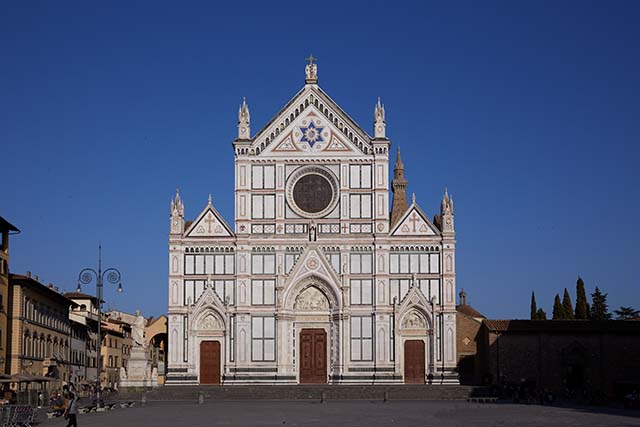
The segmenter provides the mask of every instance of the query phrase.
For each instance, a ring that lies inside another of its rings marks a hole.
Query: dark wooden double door
[[[423,340],[409,340],[404,342],[404,382],[407,384],[425,384],[425,346]]]
[[[200,345],[200,384],[221,384],[220,365],[221,357],[220,346],[220,342],[216,341],[202,341]]]
[[[327,382],[327,339],[326,332],[322,329],[303,329],[300,333],[300,384],[315,384]]]

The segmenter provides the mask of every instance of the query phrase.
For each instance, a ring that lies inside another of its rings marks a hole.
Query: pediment
[[[323,91],[317,86],[307,85],[261,130],[254,136],[252,144],[252,151],[255,155],[266,156],[271,156],[299,154],[305,156],[321,154],[326,155],[347,155],[352,154],[358,156],[373,154],[370,136],[358,125]]]
[[[324,255],[321,249],[314,245],[309,245],[299,257],[288,277],[284,287],[294,284],[311,276],[316,276],[322,279],[326,282],[336,284],[340,283],[340,279]]]
[[[196,219],[188,228],[185,232],[185,237],[233,237],[233,232],[227,223],[212,205],[209,202],[207,205]]]
[[[426,320],[428,326],[431,322],[432,314],[431,303],[417,286],[412,286],[399,304],[398,313],[402,314],[400,317],[402,327],[412,329],[420,326],[420,320],[413,315],[416,315],[422,319]]]
[[[218,314],[224,313],[225,309],[224,304],[211,285],[207,284],[204,290],[190,310],[194,318],[202,317],[203,313],[208,313],[213,310]]]
[[[439,230],[438,230],[419,207],[414,202],[401,218],[391,231],[390,235],[395,236],[436,236],[440,234]]]

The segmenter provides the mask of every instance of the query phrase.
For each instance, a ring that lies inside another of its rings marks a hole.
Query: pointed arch
[[[329,303],[329,309],[332,311],[339,309],[342,305],[342,300],[338,289],[336,289],[323,279],[315,275],[310,275],[298,281],[287,289],[285,291],[283,297],[284,307],[288,309],[294,309],[295,304],[298,296],[309,288],[314,287],[323,294]]]

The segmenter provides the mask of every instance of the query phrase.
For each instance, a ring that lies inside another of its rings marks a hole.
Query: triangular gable
[[[434,226],[428,218],[417,205],[418,204],[413,203],[397,223],[395,227],[391,231],[390,235],[395,236],[436,236],[440,234],[439,230]]]
[[[188,228],[185,232],[185,237],[233,237],[234,234],[227,223],[212,205],[210,202]]]
[[[313,275],[317,276],[324,280],[330,284],[340,283],[340,279],[327,259],[321,248],[315,245],[309,245],[300,255],[288,277],[284,287],[294,284],[307,277]]]
[[[319,154],[328,155],[346,155],[363,156],[363,151],[353,143],[330,121],[325,118],[317,111],[315,106],[310,106],[306,111],[291,122],[287,133],[282,133],[275,137],[272,143],[260,152],[260,156],[283,155],[290,156],[294,153],[305,156]]]
[[[189,313],[193,323],[198,322],[203,319],[201,319],[207,312],[214,311],[223,329],[225,323],[224,314],[226,310],[223,302],[210,284],[206,284],[202,293],[196,301],[196,303],[189,308]]]
[[[315,85],[306,85],[286,104],[266,126],[256,133],[252,140],[252,152],[259,154],[266,152],[274,152],[273,146],[277,146],[283,140],[283,136],[294,132],[294,143],[297,143],[295,133],[296,124],[302,116],[308,116],[310,112],[318,119],[322,119],[326,123],[330,124],[332,133],[341,136],[343,143],[347,141],[352,144],[354,149],[361,154],[373,154],[370,136],[320,88]]]

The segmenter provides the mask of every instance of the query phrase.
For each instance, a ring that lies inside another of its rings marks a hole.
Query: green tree
[[[581,277],[578,277],[576,287],[576,295],[575,318],[578,319],[582,319],[584,320],[589,319],[589,306],[587,300],[584,283]]]
[[[560,299],[559,294],[556,294],[554,301],[553,311],[552,316],[552,320],[562,320],[566,318],[564,311],[564,308],[562,304]]]
[[[638,317],[640,316],[640,310],[636,310],[631,307],[628,307],[622,306],[617,310],[613,310],[616,315],[616,319],[619,320],[624,320],[633,318]]]
[[[590,317],[593,320],[610,320],[612,316],[609,312],[606,300],[608,294],[601,292],[596,285],[595,292],[591,294],[592,298],[592,304],[591,308]]]
[[[531,300],[530,319],[532,320],[536,320],[538,312],[536,303],[535,296],[534,292],[532,292],[531,296]]]
[[[576,318],[574,316],[572,304],[568,290],[565,287],[562,303],[564,311],[565,319],[572,319]]]
[[[541,308],[537,310],[536,316],[536,320],[547,320],[547,316],[545,311]]]

